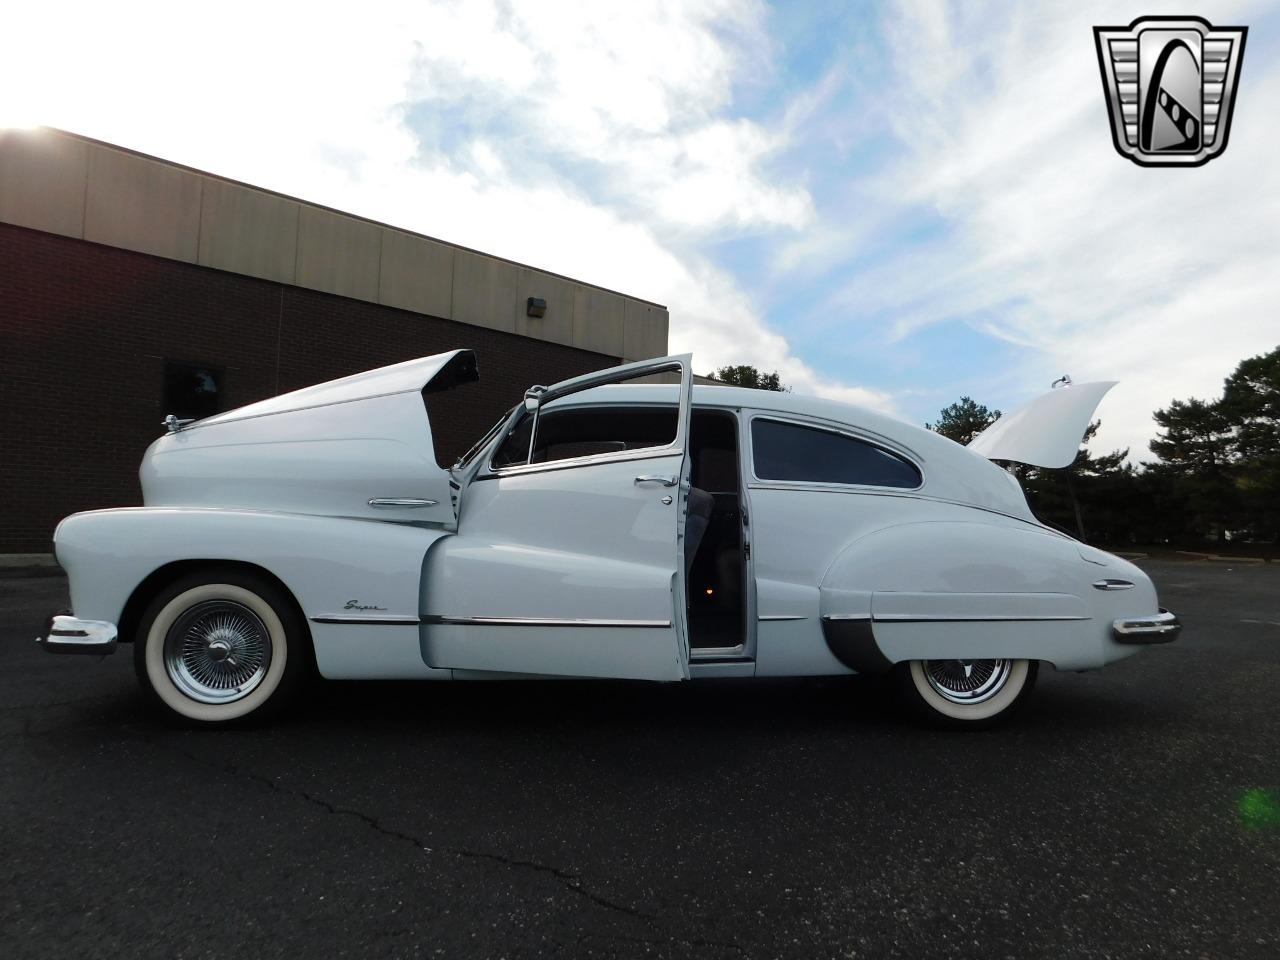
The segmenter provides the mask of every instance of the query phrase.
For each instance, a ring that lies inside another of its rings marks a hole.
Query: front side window
[[[755,474],[759,479],[802,482],[890,487],[913,489],[921,485],[922,479],[916,467],[907,460],[874,445],[846,435],[823,429],[767,419],[757,418],[752,423],[752,443]]]
[[[492,466],[497,469],[529,463],[539,464],[595,455],[666,446],[674,442],[677,432],[677,408],[673,405],[648,407],[591,407],[557,410],[552,407],[538,412],[536,438],[531,457],[529,447],[534,418],[529,414],[524,416],[499,447],[492,460]]]

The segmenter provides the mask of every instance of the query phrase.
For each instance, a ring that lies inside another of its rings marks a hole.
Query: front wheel
[[[970,660],[918,660],[901,663],[895,669],[897,686],[903,699],[918,714],[938,725],[954,728],[978,728],[992,726],[1004,721],[1026,700],[1034,686],[1038,670],[1038,661],[1021,659],[974,659]]]
[[[267,580],[235,569],[213,569],[185,576],[163,590],[146,609],[135,642],[135,670],[143,687],[161,707],[187,721],[213,726],[263,717],[278,710],[298,687],[309,665],[304,625],[288,597]]]

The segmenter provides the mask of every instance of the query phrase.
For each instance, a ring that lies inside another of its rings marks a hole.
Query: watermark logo
[[[1199,17],[1142,17],[1125,27],[1094,27],[1094,33],[1115,148],[1122,155],[1143,166],[1199,166],[1221,154],[1226,148],[1247,27],[1215,27]]]

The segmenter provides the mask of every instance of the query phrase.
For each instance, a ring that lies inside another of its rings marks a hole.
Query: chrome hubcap
[[[214,600],[200,603],[186,611],[176,620],[166,635],[164,646],[164,663],[168,675],[177,688],[193,700],[210,705],[238,700],[250,693],[265,677],[271,661],[271,644],[268,631],[260,618],[246,606],[230,600]]]
[[[1013,661],[1006,659],[981,659],[977,660],[933,660],[923,661],[924,673],[932,689],[947,700],[960,704],[977,704],[992,698],[1006,686],[1011,674]]]

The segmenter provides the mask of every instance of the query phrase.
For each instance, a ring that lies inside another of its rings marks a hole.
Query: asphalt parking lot
[[[168,727],[147,710],[136,689],[128,650],[104,660],[43,655],[31,640],[44,613],[65,602],[62,578],[0,579],[0,850],[0,955],[8,957],[650,956],[1276,958],[1280,943],[1280,567],[1150,562],[1163,599],[1187,624],[1182,639],[1091,675],[1043,673],[1036,695],[1011,726],[983,734],[934,732],[900,719],[877,686],[857,680],[715,681],[675,686],[589,682],[455,684],[325,684],[288,720],[257,730],[206,732]]]

